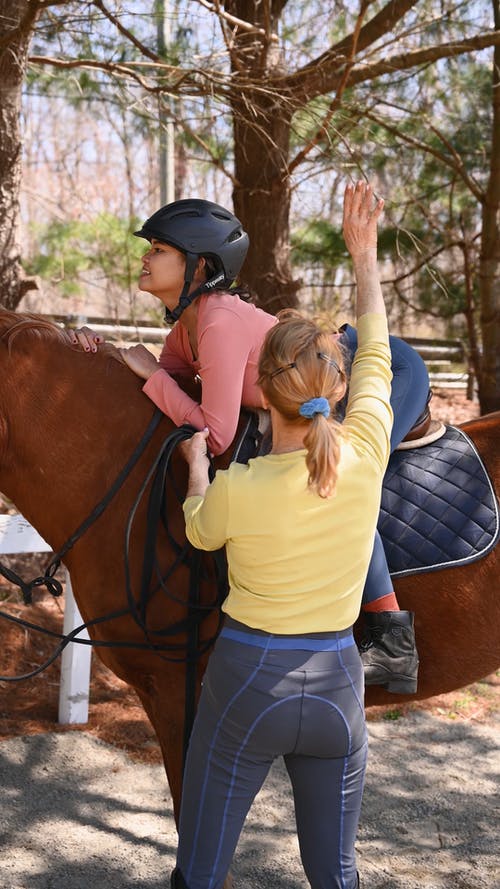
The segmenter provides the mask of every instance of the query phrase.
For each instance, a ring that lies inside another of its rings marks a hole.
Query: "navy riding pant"
[[[357,883],[354,845],[358,826],[367,754],[367,742],[363,703],[363,676],[360,658],[350,630],[295,637],[270,635],[228,619],[210,658],[187,755],[181,808],[177,865],[189,889],[220,889],[227,875],[245,818],[275,758],[282,755],[292,784],[301,860],[308,880],[313,889],[355,889]]]

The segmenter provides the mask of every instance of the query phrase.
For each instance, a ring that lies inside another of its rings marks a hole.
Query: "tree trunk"
[[[297,292],[301,283],[293,279],[289,256],[290,182],[286,166],[290,128],[290,121],[277,106],[274,113],[262,107],[262,97],[256,96],[253,101],[253,112],[259,111],[250,125],[244,119],[238,108],[234,108],[235,172],[236,182],[233,193],[233,198],[236,215],[245,220],[250,240],[250,247],[243,271],[243,278],[255,295],[260,306],[273,313],[284,307],[298,306]]]
[[[232,107],[234,142],[234,176],[233,202],[236,214],[244,221],[250,240],[250,248],[242,273],[243,279],[253,292],[259,305],[273,314],[283,307],[297,307],[300,282],[293,279],[290,261],[289,233],[290,197],[290,177],[288,168],[291,126],[294,106],[290,96],[278,95],[272,84],[274,78],[283,73],[280,46],[275,38],[285,0],[257,3],[253,0],[232,0],[225,3],[225,8],[240,19],[253,24],[261,33],[240,31],[234,40],[231,52],[232,84]]]
[[[486,413],[500,409],[500,46],[494,48],[493,69],[492,98],[493,115],[490,175],[483,208],[483,218],[479,277],[479,290],[481,313],[480,321],[482,336],[483,352],[478,383],[481,412]],[[500,0],[493,0],[495,28],[500,30]]]
[[[33,28],[39,12],[37,5],[26,0],[0,0],[0,304],[14,310],[25,292],[36,285],[23,278],[17,232],[19,213],[19,196],[21,177],[22,144],[20,128],[20,118],[22,87],[25,74],[27,52]]]

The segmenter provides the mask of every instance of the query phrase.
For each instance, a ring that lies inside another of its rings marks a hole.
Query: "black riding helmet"
[[[172,312],[167,308],[164,313],[167,322],[172,323],[178,319],[184,310],[197,296],[218,286],[229,287],[241,269],[249,246],[249,239],[240,222],[233,214],[218,204],[199,199],[184,199],[169,204],[156,211],[134,234],[149,241],[154,239],[170,245],[186,255],[185,283],[177,306]],[[199,257],[208,258],[214,271],[205,283],[189,294],[189,288],[192,282]]]

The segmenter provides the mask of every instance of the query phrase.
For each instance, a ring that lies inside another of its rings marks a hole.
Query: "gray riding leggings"
[[[308,880],[313,889],[355,889],[357,883],[354,845],[359,821],[367,753],[367,742],[363,702],[363,676],[360,658],[350,630],[294,637],[270,635],[228,619],[210,658],[187,755],[180,818],[177,865],[189,889],[220,889],[225,879],[247,814],[275,758],[282,755],[293,787],[297,831],[302,862]]]

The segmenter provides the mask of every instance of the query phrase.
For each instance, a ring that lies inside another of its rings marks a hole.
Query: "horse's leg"
[[[184,704],[182,700],[179,706],[173,707],[171,695],[162,699],[161,693],[152,694],[142,689],[136,689],[138,695],[157,736],[161,750],[173,801],[175,821],[178,825],[181,791],[182,775],[184,716]],[[233,889],[233,879],[229,873],[224,883],[223,889]]]
[[[152,692],[143,688],[136,687],[136,691],[156,734],[160,747],[168,782],[172,797],[175,821],[177,826],[179,816],[182,785],[183,738],[184,724],[184,701],[173,702],[171,695],[163,695],[161,691]]]

